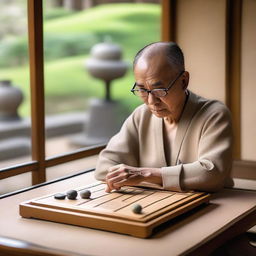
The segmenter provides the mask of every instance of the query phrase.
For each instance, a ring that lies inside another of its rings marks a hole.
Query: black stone
[[[132,211],[137,214],[140,214],[142,211],[142,206],[139,204],[134,204],[132,207]]]
[[[75,200],[78,194],[76,190],[70,190],[68,191],[67,192],[67,198],[71,200]]]
[[[90,190],[82,190],[80,193],[80,197],[84,199],[89,199],[91,195],[91,194]]]
[[[66,197],[66,195],[62,193],[58,193],[54,195],[54,198],[60,200],[64,200]]]

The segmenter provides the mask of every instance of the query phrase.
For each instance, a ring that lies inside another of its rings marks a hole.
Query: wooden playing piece
[[[53,195],[48,195],[25,202],[20,204],[20,216],[36,218],[57,222],[93,228],[127,234],[139,237],[147,237],[151,235],[154,228],[163,223],[183,213],[188,211],[201,204],[209,201],[210,194],[198,192],[189,192],[183,193],[153,189],[149,189],[134,187],[123,187],[121,190],[109,193],[105,192],[105,184],[99,182],[75,189],[79,193],[85,190],[90,190],[91,195],[89,199],[85,199],[80,196],[75,200],[56,200]],[[143,210],[139,214],[132,211],[132,205],[139,204]]]

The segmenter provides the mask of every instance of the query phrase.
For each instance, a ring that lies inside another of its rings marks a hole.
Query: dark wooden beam
[[[161,40],[164,41],[175,41],[176,39],[176,7],[177,5],[176,0],[165,0],[161,2],[162,11],[161,20]]]
[[[37,170],[38,166],[38,163],[36,161],[32,161],[32,162],[25,163],[12,166],[5,168],[0,169],[0,180],[3,179],[14,176],[20,174],[28,172]]]
[[[31,103],[31,119],[32,133],[31,137],[32,141],[32,160],[37,161],[39,165],[37,170],[32,171],[32,183],[35,184],[43,182],[46,180],[45,165],[45,125],[44,102],[44,66],[43,43],[43,19],[42,0],[28,0],[28,18],[29,50],[30,72]]]
[[[233,153],[234,159],[238,160],[241,159],[241,34],[242,12],[242,0],[227,0],[226,9],[226,103],[230,110],[231,110],[233,123],[234,135],[234,142]]]

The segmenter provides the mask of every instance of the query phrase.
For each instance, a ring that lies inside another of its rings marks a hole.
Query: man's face
[[[176,69],[175,71],[166,60],[165,57],[158,56],[148,60],[142,57],[139,59],[135,67],[134,72],[135,77],[138,87],[143,88],[150,90],[158,88],[167,88],[171,82],[175,80],[178,77],[179,73]],[[166,117],[170,117],[172,120],[177,121],[181,113],[184,104],[185,98],[185,91],[188,81],[188,73],[184,72],[176,81],[168,92],[166,96],[158,98],[149,93],[148,97],[142,99],[149,108],[154,115],[161,118]]]

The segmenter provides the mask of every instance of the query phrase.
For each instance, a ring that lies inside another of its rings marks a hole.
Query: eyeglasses
[[[167,95],[168,93],[168,92],[175,83],[184,72],[185,71],[183,71],[179,73],[179,74],[174,80],[170,82],[167,88],[158,88],[150,90],[149,90],[142,88],[136,89],[137,84],[136,81],[133,87],[130,91],[135,95],[143,98],[147,98],[150,92],[153,96],[160,98],[158,97],[163,97]]]

